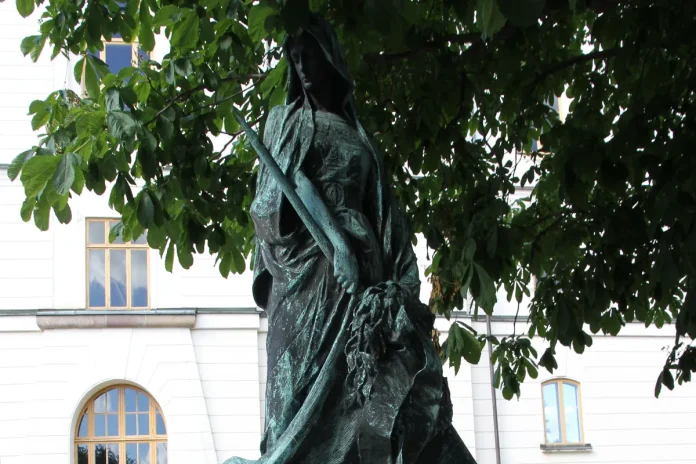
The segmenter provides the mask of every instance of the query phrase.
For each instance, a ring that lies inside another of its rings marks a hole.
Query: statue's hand
[[[334,276],[337,277],[338,282],[345,288],[348,293],[353,294],[357,289],[359,278],[359,271],[357,259],[354,253],[346,246],[335,247],[334,254]]]

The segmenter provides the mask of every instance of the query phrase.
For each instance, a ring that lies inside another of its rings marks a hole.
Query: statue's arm
[[[325,203],[311,180],[303,173],[301,169],[297,169],[292,179],[299,197],[307,208],[311,215],[331,242],[334,248],[334,262],[335,274],[339,281],[349,293],[353,293],[357,288],[359,278],[357,260],[350,246],[349,239]]]

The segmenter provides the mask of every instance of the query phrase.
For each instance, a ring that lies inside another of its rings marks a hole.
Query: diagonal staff
[[[315,240],[326,257],[333,263],[334,250],[333,246],[319,225],[311,215],[288,179],[278,165],[255,131],[249,126],[239,111],[233,107],[234,114],[250,141],[252,146],[258,154],[260,160],[269,170],[272,177],[276,181],[306,227]]]

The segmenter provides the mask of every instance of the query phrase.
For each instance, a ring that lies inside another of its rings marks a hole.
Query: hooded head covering
[[[346,61],[334,30],[328,22],[319,16],[311,14],[307,26],[302,32],[312,37],[318,44],[327,63],[331,68],[334,78],[333,85],[337,87],[332,91],[337,94],[344,117],[353,125],[357,127],[357,116],[353,97],[354,85]],[[292,104],[307,97],[290,58],[290,53],[295,37],[288,35],[283,42],[283,50],[289,64],[287,88],[286,104]]]

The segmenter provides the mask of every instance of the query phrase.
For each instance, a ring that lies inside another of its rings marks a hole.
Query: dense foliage
[[[470,301],[490,315],[496,302],[496,286],[503,286],[518,303],[528,295],[533,275],[538,280],[529,311],[529,333],[498,339],[477,334],[460,322],[455,321],[443,353],[458,370],[462,358],[477,363],[485,340],[495,345],[496,381],[507,399],[519,393],[519,382],[542,366],[551,371],[557,366],[554,354],[559,343],[580,353],[593,342],[590,333],[618,334],[626,323],[639,321],[648,326],[676,322],[677,338],[655,388],[689,380],[696,367],[696,348],[689,343],[696,335],[696,158],[687,154],[696,141],[693,106],[696,3],[661,0],[289,0],[15,0],[23,16],[44,7],[37,35],[25,38],[20,49],[35,61],[42,52],[77,57],[74,76],[85,84],[84,96],[64,89],[31,104],[32,127],[43,132],[37,145],[18,156],[9,169],[10,178],[19,176],[27,194],[20,215],[46,230],[51,209],[61,223],[71,221],[70,198],[86,189],[102,194],[113,183],[108,204],[121,215],[124,240],[147,232],[148,243],[161,251],[170,270],[175,259],[188,269],[196,252],[217,254],[221,275],[243,271],[253,243],[253,227],[247,213],[254,189],[254,156],[232,114],[235,105],[261,130],[269,107],[283,102],[286,63],[276,45],[284,33],[298,31],[310,10],[322,12],[336,27],[354,75],[360,119],[383,150],[397,196],[408,212],[414,233],[423,233],[434,253],[430,269],[433,311],[446,315]],[[116,34],[151,52],[157,34],[165,35],[172,49],[160,62],[144,59],[139,66],[111,74],[96,52]],[[573,99],[567,119],[562,124],[549,102],[564,92]],[[550,344],[541,357],[532,349],[530,339],[543,336]],[[518,185],[533,186],[527,202],[519,201]],[[527,153],[522,171],[509,153]],[[231,141],[215,148],[211,135]],[[538,138],[544,151],[533,149]]]

